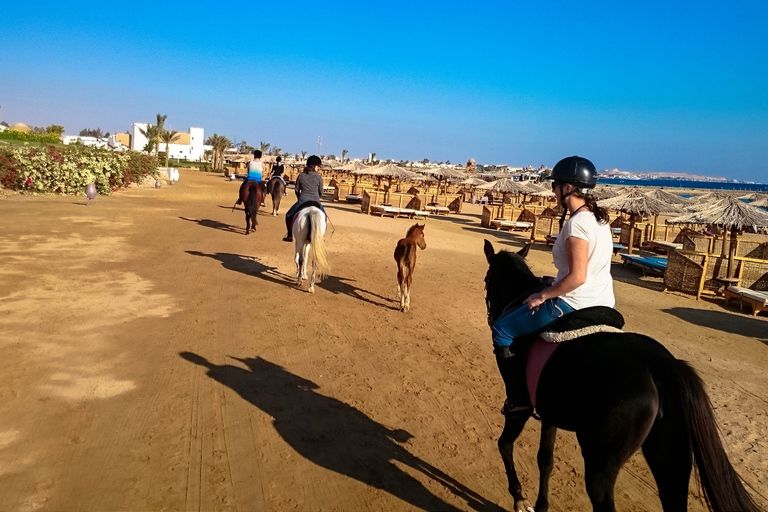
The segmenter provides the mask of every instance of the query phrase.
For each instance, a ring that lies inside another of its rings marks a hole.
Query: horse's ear
[[[523,258],[526,258],[529,252],[532,245],[532,242],[528,242],[521,250],[516,253]]]
[[[495,254],[492,244],[486,239],[485,241],[484,239],[484,251],[487,259],[489,263],[490,263]]]

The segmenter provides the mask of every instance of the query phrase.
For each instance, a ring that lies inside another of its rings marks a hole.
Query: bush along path
[[[87,184],[94,183],[100,194],[107,195],[132,183],[140,183],[145,179],[159,177],[157,158],[135,151],[116,152],[98,148],[79,146],[69,146],[59,147],[42,145],[38,148],[18,147],[0,148],[0,186],[10,190],[40,193],[53,193],[69,195],[83,194]]]

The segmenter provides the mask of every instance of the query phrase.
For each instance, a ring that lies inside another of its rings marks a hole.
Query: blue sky
[[[380,158],[464,161],[471,157],[484,164],[550,165],[574,153],[589,158],[601,169],[684,172],[766,182],[768,173],[768,42],[763,30],[768,20],[768,2],[660,2],[509,2],[459,3],[454,1],[393,3],[335,2],[136,2],[132,4],[37,2],[34,9],[6,10],[0,35],[0,113],[4,121],[38,125],[63,124],[69,134],[97,126],[109,132],[126,131],[134,121],[151,121],[157,113],[167,114],[169,127],[183,131],[193,125],[256,145],[262,139],[291,152],[316,152],[318,135],[323,139],[322,152],[361,157],[375,151]]]

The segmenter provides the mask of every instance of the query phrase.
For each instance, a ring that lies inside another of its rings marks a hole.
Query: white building
[[[121,144],[117,139],[115,135],[111,135],[108,137],[97,138],[97,137],[73,135],[63,135],[62,140],[64,144],[78,143],[87,146],[92,146],[115,150],[123,150],[128,149],[126,145]]]
[[[202,160],[204,151],[211,147],[204,147],[204,129],[197,127],[190,127],[188,132],[178,133],[176,142],[168,145],[168,153],[171,158],[198,161]],[[142,151],[148,142],[146,137],[142,134],[140,130],[146,130],[148,123],[133,123],[130,134],[130,149],[138,151]],[[159,149],[164,152],[166,148],[166,143],[160,142]]]

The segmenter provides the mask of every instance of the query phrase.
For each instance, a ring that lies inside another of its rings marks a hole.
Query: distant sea
[[[667,179],[656,179],[642,180],[624,179],[616,178],[612,179],[606,178],[599,178],[599,184],[606,185],[642,186],[653,187],[678,188],[714,189],[721,190],[739,190],[751,192],[764,192],[768,193],[768,184],[702,181]]]

